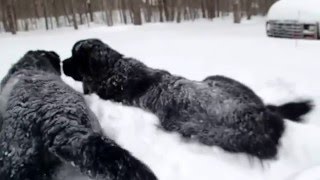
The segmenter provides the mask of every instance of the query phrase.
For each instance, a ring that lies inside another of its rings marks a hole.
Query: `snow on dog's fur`
[[[121,148],[114,142],[102,134],[101,128],[98,122],[88,108],[81,94],[79,94],[61,80],[60,59],[56,53],[45,51],[29,51],[10,69],[8,75],[2,80],[0,97],[1,103],[1,116],[2,126],[0,134],[0,175],[1,179],[10,180],[41,180],[53,178],[56,170],[66,163],[73,166],[84,174],[94,179],[117,180],[155,180],[157,179],[150,169],[141,162],[135,158],[127,151]]]
[[[279,110],[284,107],[271,106],[274,108],[266,107],[261,99],[249,88],[234,80],[219,76],[215,76],[209,77],[203,81],[194,81],[170,74],[169,72],[148,67],[136,59],[123,57],[124,56],[99,40],[95,39],[81,40],[75,44],[72,50],[72,57],[64,61],[63,67],[65,74],[72,77],[76,80],[83,82],[83,88],[85,93],[97,93],[101,98],[118,102],[142,108],[155,114],[159,117],[161,125],[165,130],[169,131],[178,132],[187,139],[203,143],[210,146],[217,145],[230,152],[244,152],[258,157],[263,159],[276,157],[280,138],[284,130],[283,118],[287,118]],[[297,119],[302,115],[311,109],[309,102],[301,102],[302,106],[306,107],[307,111],[300,111],[295,114]],[[287,104],[291,108],[296,107],[296,104]]]

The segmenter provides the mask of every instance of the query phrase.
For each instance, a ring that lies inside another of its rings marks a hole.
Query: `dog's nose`
[[[69,70],[71,65],[71,61],[70,58],[63,61],[63,69],[64,73],[68,76],[71,76],[71,72]]]
[[[78,81],[82,81],[82,77],[79,72],[78,74],[76,63],[75,66],[72,62],[72,60],[73,59],[69,58],[63,61],[63,70],[64,74],[71,77],[75,80]]]

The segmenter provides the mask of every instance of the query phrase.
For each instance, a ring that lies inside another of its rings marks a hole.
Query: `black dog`
[[[155,180],[157,179],[147,166],[135,158],[127,151],[121,148],[114,142],[103,135],[98,122],[88,108],[81,94],[79,94],[61,80],[60,61],[59,57],[55,52],[39,51],[30,51],[19,60],[10,70],[8,74],[1,83],[1,111],[2,126],[0,134],[0,179],[9,180],[50,180],[54,174],[56,169],[65,163],[70,163],[78,169],[84,174],[94,179],[117,180]]]
[[[310,102],[301,102],[297,104],[288,104],[280,107],[274,106],[266,107],[262,101],[254,92],[244,85],[231,79],[220,76],[213,76],[208,78],[201,82],[188,80],[182,77],[176,76],[162,70],[154,69],[148,67],[139,61],[132,58],[127,58],[99,40],[95,39],[90,39],[77,42],[72,49],[72,57],[64,61],[63,66],[65,74],[74,78],[75,80],[83,82],[83,88],[85,93],[97,93],[101,98],[139,107],[156,114],[159,118],[162,126],[165,130],[179,132],[183,137],[200,142],[207,145],[217,145],[230,152],[244,152],[258,157],[263,159],[276,157],[279,140],[284,130],[283,118],[291,117],[293,120],[298,120],[300,116],[310,111],[311,107]],[[289,109],[288,114],[281,114],[283,109]],[[290,108],[298,111],[296,112],[290,112]]]

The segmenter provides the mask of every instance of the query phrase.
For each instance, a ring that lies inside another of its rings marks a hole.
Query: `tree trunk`
[[[68,7],[69,6],[66,2],[65,0],[62,0],[63,4],[63,8],[65,16],[66,20],[67,18],[67,23],[70,24],[71,24],[71,20],[69,16]]]
[[[2,15],[2,19],[3,25],[5,32],[10,32],[10,28],[8,22],[7,10],[6,8],[7,4],[5,0],[1,0]]]
[[[125,24],[128,24],[127,14],[128,6],[126,0],[120,0],[122,6],[122,10],[123,20]]]
[[[211,19],[215,18],[216,12],[215,5],[215,1],[217,0],[207,0],[207,4],[206,2],[207,5],[208,17]]]
[[[29,24],[28,19],[25,19],[24,22],[24,29],[25,31],[29,31]]]
[[[108,26],[112,26],[114,22],[113,21],[113,9],[112,2],[109,0],[103,0],[103,5],[106,17],[106,22]]]
[[[182,19],[182,0],[177,0],[177,8],[176,6],[177,12],[177,23],[180,23]]]
[[[252,0],[247,0],[246,4],[246,8],[247,18],[249,20],[251,20],[252,12]]]
[[[145,5],[145,18],[146,22],[151,22],[152,20],[152,11],[151,0],[146,0]]]
[[[17,15],[16,6],[17,2],[16,4],[17,1],[15,0],[11,0],[12,2],[12,8],[13,14],[13,18],[15,25],[16,30],[17,32],[19,28],[17,27],[19,27],[18,24],[18,19]]]
[[[71,3],[70,6],[71,4],[70,10],[71,8],[72,17],[74,28],[76,31],[78,29],[77,18],[76,20],[76,15],[74,7],[74,0],[71,0],[70,3]]]
[[[240,0],[234,0],[233,6],[234,22],[234,23],[238,24],[241,23],[241,9]]]
[[[47,0],[42,0],[43,15],[44,15],[45,22],[46,30],[49,30],[48,13],[47,10]]]
[[[87,0],[87,10],[89,14],[90,18],[90,21],[93,22],[94,20],[92,8],[91,0]]]
[[[40,17],[38,9],[38,2],[37,4],[38,1],[37,0],[33,0],[33,3],[34,13],[37,19],[41,18]]]
[[[167,0],[162,0],[162,3],[164,12],[165,20],[168,21],[169,21],[169,13]]]
[[[57,0],[53,0],[52,3],[53,11],[53,15],[55,19],[56,23],[56,26],[59,27],[60,27],[59,17],[57,4],[56,1]]]
[[[206,0],[201,0],[201,6],[202,18],[207,18],[206,9]]]
[[[130,0],[131,2],[130,4],[131,6],[133,18],[133,24],[136,25],[142,25],[141,10],[141,0],[136,0],[133,2],[132,3],[133,0]]]
[[[7,5],[7,14],[9,27],[10,31],[12,34],[16,34],[17,33],[17,29],[14,17],[14,13],[12,1],[9,1]]]
[[[160,22],[164,22],[163,15],[163,1],[162,0],[158,0],[158,6],[159,12]]]
[[[80,25],[84,24],[83,11],[83,5],[84,5],[82,1],[78,0],[77,1],[77,6],[76,6],[78,10]]]
[[[220,0],[216,0],[216,17],[220,17],[221,8],[220,7],[221,5]]]

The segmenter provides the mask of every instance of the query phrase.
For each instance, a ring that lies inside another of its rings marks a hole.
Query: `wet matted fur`
[[[75,91],[61,80],[60,59],[56,53],[44,51],[30,51],[23,56],[10,70],[8,74],[2,81],[0,99],[2,126],[0,134],[0,179],[9,180],[50,180],[58,168],[64,163],[72,164],[84,174],[94,179],[105,180],[155,180],[157,179],[148,167],[134,157],[127,151],[123,149],[114,142],[103,135],[98,122],[87,106],[82,95]]]
[[[97,93],[101,98],[123,103],[127,105],[139,107],[151,112],[155,114],[159,117],[161,125],[165,130],[179,133],[188,140],[193,140],[210,146],[215,145],[231,152],[241,152],[250,154],[258,157],[262,159],[272,158],[276,157],[279,140],[284,130],[283,115],[280,110],[283,106],[272,106],[272,108],[265,106],[261,99],[249,88],[237,81],[221,76],[212,76],[207,78],[203,81],[195,81],[189,80],[180,76],[173,75],[166,71],[148,67],[141,62],[133,58],[126,57],[98,39],[90,39],[77,42],[72,49],[72,57],[64,61],[63,66],[65,74],[74,78],[75,80],[83,82],[83,88],[85,93]],[[296,104],[285,104],[291,109],[298,104],[305,108],[305,112],[298,108],[294,118],[298,119],[302,115],[308,112],[311,108],[310,102],[300,102]]]

